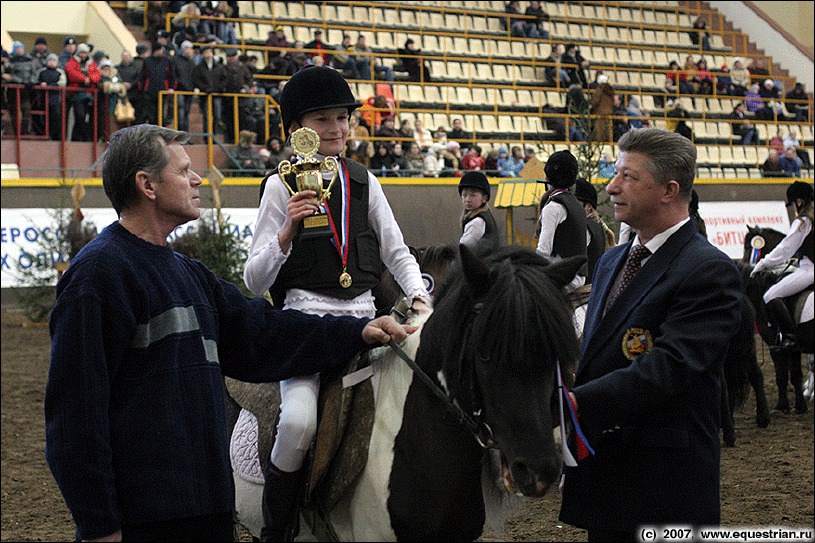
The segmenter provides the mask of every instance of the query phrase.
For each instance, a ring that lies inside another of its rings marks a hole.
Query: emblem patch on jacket
[[[653,338],[650,331],[642,328],[629,328],[624,335],[622,341],[622,350],[625,357],[629,360],[633,361],[637,356],[649,353],[653,347]]]

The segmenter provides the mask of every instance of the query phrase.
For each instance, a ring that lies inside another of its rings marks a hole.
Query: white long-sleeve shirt
[[[559,257],[552,254],[555,233],[559,224],[566,220],[568,213],[567,209],[561,204],[555,201],[551,201],[544,206],[541,211],[541,231],[536,252],[549,259],[559,260]],[[566,292],[571,292],[585,284],[586,276],[578,274],[565,288]],[[590,235],[587,228],[586,237],[586,243],[588,246]]]
[[[287,206],[290,194],[279,175],[274,173],[267,181],[260,205],[252,243],[244,271],[244,280],[249,290],[259,295],[267,291],[274,282],[281,268],[292,252],[283,253],[277,236],[286,218]],[[423,296],[428,297],[418,264],[410,253],[378,179],[369,172],[368,177],[369,186],[368,221],[379,241],[380,257],[408,297]],[[283,307],[338,315],[371,316],[375,313],[374,298],[370,290],[351,300],[345,300],[302,289],[288,289]],[[332,197],[342,198],[344,189],[338,179],[332,191]],[[324,172],[324,177],[329,180],[333,172]],[[324,160],[322,156],[316,155],[317,160]]]

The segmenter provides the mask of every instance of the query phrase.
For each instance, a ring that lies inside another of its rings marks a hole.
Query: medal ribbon
[[[343,197],[342,204],[342,222],[341,224],[343,237],[341,242],[338,231],[333,220],[331,212],[326,201],[326,209],[330,226],[332,230],[334,244],[342,261],[343,271],[345,272],[347,266],[348,254],[348,245],[350,222],[350,178],[348,173],[346,164],[340,158],[339,162],[341,167],[338,173],[341,177]]]

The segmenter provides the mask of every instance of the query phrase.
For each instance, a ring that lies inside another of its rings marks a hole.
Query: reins
[[[391,340],[388,345],[411,369],[442,403],[450,413],[456,416],[460,423],[468,429],[482,448],[488,449],[496,446],[491,428],[487,424],[480,420],[482,409],[474,407],[472,415],[467,413],[449,397],[445,391],[433,381],[431,377],[420,368],[418,364],[405,353],[403,349]],[[479,302],[474,304],[471,311],[467,330],[465,336],[464,345],[471,331],[473,319],[483,309],[483,304]],[[398,304],[392,309],[392,313],[406,319],[409,311],[400,309]],[[463,363],[464,351],[462,346],[459,360]]]

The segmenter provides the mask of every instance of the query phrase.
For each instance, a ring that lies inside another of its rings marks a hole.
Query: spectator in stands
[[[239,98],[239,104],[240,112],[239,125],[242,131],[250,131],[256,134],[262,134],[265,128],[266,118],[266,100],[260,95],[264,94],[259,81],[253,80],[244,92],[248,96]],[[255,143],[263,143],[262,138]]]
[[[196,41],[197,37],[197,31],[195,27],[191,26],[187,26],[177,31],[173,36],[171,40],[171,44],[175,55],[181,54],[181,47],[185,41],[192,43]]]
[[[395,102],[384,95],[378,94],[367,98],[359,110],[361,123],[368,128],[375,134],[381,127],[383,118],[395,116]]]
[[[391,150],[392,160],[391,168],[394,172],[394,176],[408,177],[411,176],[405,173],[407,167],[407,160],[401,143],[397,142],[396,143]]]
[[[598,171],[598,177],[605,179],[611,179],[615,174],[615,160],[610,151],[604,151],[597,165]]]
[[[55,89],[42,90],[40,102],[48,108],[49,119],[48,122],[48,134],[51,140],[60,140],[62,136],[61,125],[62,127],[62,102],[61,93]],[[59,59],[56,54],[50,53],[46,58],[46,66],[38,71],[37,78],[40,86],[57,87],[66,87],[67,83],[67,77],[65,71],[59,67]],[[44,130],[39,134],[43,135],[47,133]],[[43,120],[43,129],[45,128]]]
[[[399,131],[401,137],[408,138],[413,138],[414,134],[413,130],[408,119],[401,120]]]
[[[118,72],[109,59],[105,58],[98,63],[98,68],[101,75],[101,80],[98,88],[100,92],[97,93],[98,102],[97,115],[99,125],[98,132],[99,139],[103,141],[107,141],[106,131],[109,119],[114,118],[114,114],[116,106],[126,95],[126,90],[119,77]],[[124,126],[129,123],[125,123],[121,126]]]
[[[202,61],[193,68],[193,85],[200,93],[198,97],[199,101],[199,106],[202,116],[202,129],[205,133],[210,131],[209,122],[210,109],[208,96],[218,91],[219,85],[220,59],[215,57],[213,48],[209,47],[205,47],[202,51]],[[212,113],[214,114],[212,120],[212,131],[217,132],[221,123],[221,101],[220,97],[212,96]]]
[[[171,60],[165,53],[162,45],[157,40],[152,46],[152,55],[144,60],[142,71],[139,81],[139,88],[142,94],[142,110],[135,120],[137,124],[145,120],[150,124],[159,124],[159,92],[165,91],[172,95],[176,86],[175,72]],[[167,106],[170,101],[166,95],[163,101],[164,112],[168,111]],[[162,122],[166,122],[167,116],[163,115]]]
[[[176,74],[177,90],[191,92],[195,89],[193,74],[195,67],[193,60],[193,44],[189,41],[184,41],[179,48],[179,52],[173,57],[172,62]],[[187,95],[180,93],[176,95],[178,116],[177,122],[178,130],[185,131],[189,131],[189,115],[194,96],[193,94]]]
[[[65,68],[69,89],[75,90],[68,97],[71,101],[74,112],[74,126],[72,132],[72,141],[93,141],[93,96],[88,90],[96,87],[101,80],[101,75],[97,66],[90,57],[90,48],[87,44],[83,43],[77,46],[76,53],[67,63]]]
[[[451,130],[447,134],[450,139],[461,142],[469,138],[469,134],[463,130],[461,118],[454,118],[452,121],[452,126]]]
[[[754,125],[746,117],[744,110],[744,102],[738,102],[729,116],[734,122],[730,123],[734,135],[742,137],[742,145],[760,145],[758,132]]]
[[[806,150],[802,148],[801,144],[797,136],[797,132],[794,130],[790,130],[788,134],[783,141],[784,148],[785,150],[790,147],[794,147],[799,158],[801,159],[804,166],[809,169],[811,165],[809,156]]]
[[[602,70],[596,70],[595,74],[595,78],[589,85],[587,89],[594,90],[601,85],[601,81],[609,82],[608,75],[604,74]]]
[[[266,158],[265,167],[270,170],[277,168],[280,162],[284,160],[290,160],[292,155],[292,151],[287,145],[286,147],[280,137],[276,136],[272,136],[266,142],[265,147],[269,152],[269,156]]]
[[[590,107],[592,131],[592,141],[597,142],[608,142],[612,141],[613,129],[613,123],[617,120],[610,117],[614,114],[615,96],[615,89],[608,81],[607,77],[603,75],[599,79],[599,85],[593,92]]]
[[[162,29],[156,32],[156,38],[153,44],[154,44],[153,51],[155,48],[155,44],[158,43],[160,48],[162,52],[165,56],[169,57],[173,55],[175,51],[173,47],[170,42],[172,37],[168,31]]]
[[[776,149],[770,149],[768,157],[761,166],[762,176],[765,177],[782,177],[786,175],[781,165],[779,153]]]
[[[414,121],[414,126],[413,135],[414,139],[419,146],[422,152],[426,153],[429,148],[433,145],[433,136],[429,129],[425,128],[421,120],[417,117]]]
[[[766,60],[762,57],[755,57],[748,66],[748,70],[750,71],[751,75],[751,80],[754,82],[760,82],[764,80],[770,73],[766,66]]]
[[[629,117],[628,123],[630,128],[640,128],[650,126],[649,116],[650,118],[650,112],[646,109],[641,107],[638,97],[630,96],[628,102],[627,113]]]
[[[322,41],[322,30],[318,29],[314,31],[314,39],[304,45],[304,49],[311,49],[318,50],[316,54],[320,56],[325,64],[327,65],[332,54],[325,51],[330,51],[335,49],[334,47]],[[312,50],[308,55],[312,57],[315,53]]]
[[[622,135],[629,131],[630,128],[627,115],[628,114],[626,106],[623,103],[621,95],[615,93],[613,103],[614,103],[612,115],[613,118],[612,129],[613,140],[616,142]]]
[[[561,60],[562,65],[564,68],[571,84],[575,83],[580,84],[582,88],[588,88],[588,82],[585,70],[589,67],[589,62],[581,54],[577,45],[573,43],[566,46],[565,52]]]
[[[461,159],[460,144],[455,141],[448,141],[443,149],[441,157],[444,163],[441,175],[444,177],[461,176],[460,170],[461,168]]]
[[[750,71],[744,66],[742,58],[736,56],[730,69],[729,74],[731,81],[731,85],[727,90],[728,94],[735,96],[744,96],[750,87]]]
[[[394,159],[393,155],[388,146],[380,142],[376,142],[374,155],[371,159],[370,168],[379,177],[394,177],[396,176],[392,170]]]
[[[482,155],[482,150],[480,146],[476,145],[473,145],[467,150],[466,154],[462,157],[461,164],[461,170],[482,170],[486,169],[486,163],[485,159]]]
[[[225,44],[237,44],[238,42],[234,26],[234,21],[229,21],[225,20],[232,17],[234,9],[229,2],[219,1],[221,2],[205,2],[205,4],[210,4],[211,8],[205,8],[205,12],[218,18],[217,19],[205,21],[211,24],[205,30],[210,34],[214,34]]]
[[[416,47],[413,39],[409,38],[404,42],[404,48],[398,51],[400,56],[403,69],[408,72],[408,81],[418,82],[422,81],[427,82],[431,81],[431,76],[429,68],[425,64],[421,56],[422,52],[421,49]]]
[[[406,176],[411,177],[419,177],[422,173],[424,169],[424,164],[425,158],[419,146],[416,142],[410,142],[408,151],[405,155],[405,163]]]
[[[37,70],[44,68],[46,65],[48,55],[51,53],[47,45],[47,41],[45,37],[41,36],[35,40],[34,48],[31,53],[32,58],[37,66]]]
[[[509,177],[520,177],[520,172],[523,168],[525,164],[523,158],[523,151],[521,147],[516,145],[511,147],[511,155],[501,158],[501,150],[499,149],[498,167],[500,176]],[[501,149],[504,149],[504,154],[506,154],[506,150],[502,147]]]
[[[446,128],[442,126],[438,126],[436,131],[434,132],[433,136],[436,141],[444,146],[446,146],[448,140],[447,136],[447,132]]]
[[[550,21],[550,17],[548,13],[544,11],[539,0],[531,0],[525,11],[525,15],[535,17],[535,22],[541,39],[549,39],[550,35],[549,31],[546,28],[547,23]]]
[[[498,165],[498,161],[501,155],[500,154],[499,149],[493,147],[487,154],[485,161],[485,173],[489,175],[497,175],[499,171]],[[506,155],[506,151],[504,147],[504,155]]]
[[[711,51],[710,35],[707,31],[707,22],[705,18],[700,16],[693,22],[693,30],[688,32],[690,38],[693,44],[697,46],[701,45],[703,51]]]
[[[545,65],[544,69],[545,79],[544,84],[552,86],[568,87],[570,82],[570,78],[566,70],[562,66],[562,59],[565,49],[564,44],[553,44],[551,50],[550,55],[544,59]]]
[[[354,47],[356,52],[363,54],[355,57],[356,63],[361,79],[371,79],[371,67],[373,64],[374,74],[375,78],[390,82],[394,82],[394,77],[393,70],[388,66],[383,65],[376,57],[372,56],[373,51],[367,43],[366,35],[359,33],[356,43]]]
[[[762,99],[763,103],[763,107],[756,111],[756,119],[769,120],[774,120],[777,118],[784,119],[783,106],[780,100],[780,89],[776,86],[774,81],[768,78],[764,82],[759,91],[759,95]]]
[[[200,17],[202,13],[198,2],[193,1],[193,2],[184,3],[171,20],[172,27],[177,31],[187,27],[193,27],[196,33],[192,36],[196,36],[199,30],[199,26],[201,21]],[[195,41],[194,37],[190,41]]]
[[[798,122],[807,122],[809,118],[809,108],[808,101],[809,99],[803,83],[798,82],[792,90],[785,95],[786,101],[786,108],[789,113],[795,116],[795,120]]]
[[[394,147],[401,136],[394,126],[395,121],[395,117],[391,116],[382,120],[382,124],[380,128],[374,132],[377,138],[389,138],[389,139],[380,141],[377,143],[381,143],[388,147],[389,152],[392,152]]]
[[[746,92],[744,101],[747,111],[754,113],[764,108],[765,104],[759,93],[760,87],[759,83],[752,83],[748,91]]]
[[[252,147],[258,134],[248,130],[241,130],[239,133],[239,144],[232,149],[232,157],[239,166],[241,170],[245,170],[248,174],[262,174],[266,167],[265,162],[257,151]]]
[[[216,79],[219,83],[219,92],[234,94],[244,92],[251,86],[253,80],[251,74],[246,66],[239,61],[237,49],[230,49],[227,53],[227,62],[220,67]],[[233,142],[235,138],[234,97],[226,97],[222,107],[222,116],[224,124],[224,137],[226,142]]]
[[[9,112],[14,126],[20,123],[20,134],[27,135],[32,133],[32,122],[31,115],[33,92],[33,86],[38,83],[37,75],[40,68],[31,55],[26,53],[24,45],[19,41],[13,41],[9,60],[10,64],[7,73],[11,76],[8,82],[21,86],[8,91]]]
[[[708,68],[706,59],[702,58],[695,64],[696,71],[693,77],[693,82],[696,88],[697,93],[708,95],[713,94],[714,86],[714,76]]]
[[[694,84],[694,80],[696,75],[697,67],[696,63],[694,59],[693,55],[687,55],[685,63],[682,67],[683,73],[685,75],[686,79],[693,87],[695,92],[697,88]]]
[[[66,36],[63,41],[63,50],[60,54],[59,59],[59,64],[60,68],[64,69],[69,59],[72,58],[76,51],[78,43],[76,38],[72,36]]]
[[[516,0],[511,0],[505,6],[505,12],[508,16],[501,19],[502,29],[510,31],[511,36],[516,37],[539,38],[540,33],[536,22],[533,22],[520,16],[520,2]]]
[[[423,175],[426,177],[439,177],[440,173],[443,168],[444,163],[440,156],[443,149],[442,145],[438,143],[434,143],[425,151],[424,170]]]
[[[779,129],[776,134],[776,135],[771,138],[768,145],[771,149],[776,150],[779,155],[784,151],[784,134],[783,130]]]
[[[360,73],[356,58],[353,54],[355,49],[354,45],[351,42],[351,35],[344,34],[340,45],[336,47],[336,51],[332,56],[331,66],[342,72],[344,77],[354,79],[360,79]]]
[[[688,112],[684,107],[683,99],[677,98],[673,103],[669,102],[668,110],[666,113],[667,121],[666,128],[680,134],[693,142],[693,136],[692,129],[686,124],[685,119],[691,118]]]
[[[683,94],[690,95],[694,94],[694,87],[688,82],[686,73],[679,67],[678,61],[672,60],[669,64],[669,68],[666,73],[665,88],[669,95],[675,98],[677,94]]]
[[[278,47],[283,48],[278,51],[271,50],[267,52],[267,66],[273,75],[292,75],[295,70],[290,49],[293,45],[287,41],[283,25],[277,24],[269,34],[267,39],[265,45],[269,47]]]
[[[759,95],[764,99],[765,103],[771,101],[780,99],[781,92],[779,88],[775,84],[774,80],[770,78],[764,79],[764,81],[762,86],[759,91]]]
[[[789,177],[801,177],[801,168],[803,164],[802,160],[796,153],[796,148],[792,146],[785,147],[784,155],[780,157],[779,162],[785,175]]]
[[[122,84],[126,90],[126,95],[131,104],[135,109],[139,107],[138,92],[138,82],[141,72],[141,62],[135,62],[130,52],[126,50],[123,50],[120,57],[120,64],[115,66]]]
[[[536,158],[536,154],[535,149],[532,145],[526,145],[524,149],[524,154],[523,159],[525,163],[528,163],[531,159]]]

